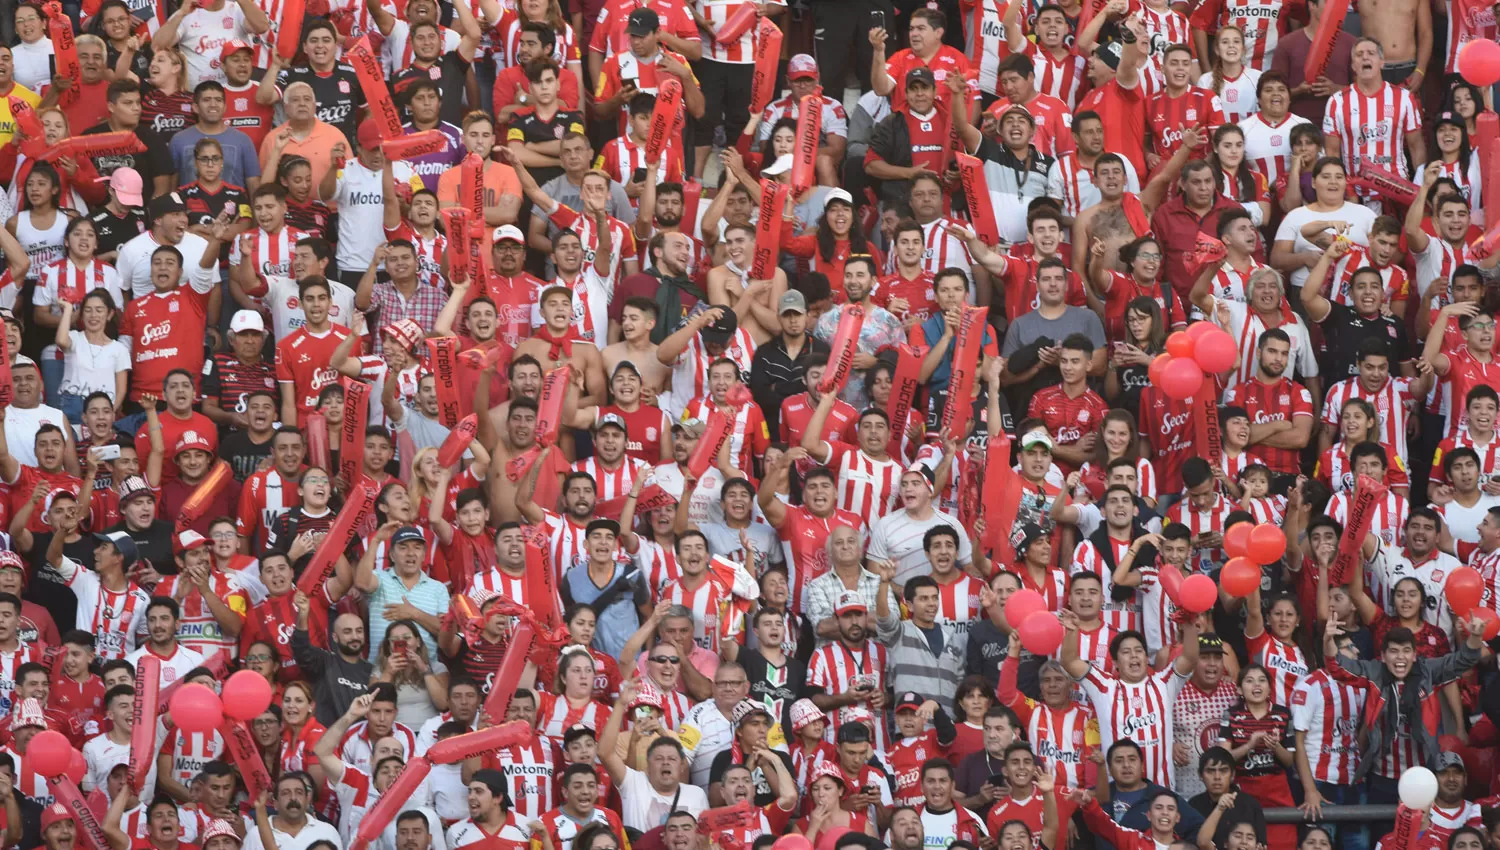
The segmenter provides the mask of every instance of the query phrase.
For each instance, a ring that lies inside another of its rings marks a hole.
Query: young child
[[[921,779],[921,766],[927,759],[943,755],[956,739],[956,730],[953,723],[936,701],[924,699],[914,692],[903,692],[895,704],[895,722],[901,738],[889,751],[889,761],[896,775],[895,805],[919,806],[924,800]],[[935,728],[927,729],[929,719]]]
[[[1272,523],[1279,526],[1283,520],[1287,499],[1285,495],[1274,495],[1270,492],[1271,482],[1271,471],[1262,463],[1251,463],[1240,471],[1237,482],[1241,491],[1241,497],[1239,501],[1241,508],[1251,513],[1257,523]]]
[[[826,740],[827,715],[808,698],[797,700],[791,707],[789,713],[793,737],[791,752],[795,778],[804,802],[815,768],[824,763],[838,764],[838,754],[834,745]]]

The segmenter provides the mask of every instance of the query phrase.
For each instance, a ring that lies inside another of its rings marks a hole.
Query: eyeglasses
[[[214,163],[221,163],[225,160],[222,156],[196,156],[195,158],[197,162]]]
[[[662,664],[680,664],[681,660],[679,656],[674,656],[658,655],[656,656],[650,656],[648,660],[655,663]]]
[[[229,531],[225,532],[215,532],[210,535],[211,539],[218,540],[235,540],[239,536],[233,531]]]
[[[256,654],[254,655],[248,655],[244,657],[244,661],[248,663],[265,663],[272,660],[272,656],[268,654]]]
[[[1160,261],[1162,258],[1162,253],[1146,252],[1136,253],[1136,259],[1144,261]]]
[[[1476,321],[1469,324],[1468,328],[1472,330],[1490,330],[1496,327],[1496,322],[1484,322]]]
[[[744,680],[722,681],[717,681],[714,683],[716,687],[727,688],[739,687],[748,683],[748,679]]]
[[[310,476],[303,475],[302,484],[325,484],[330,483],[328,477]]]

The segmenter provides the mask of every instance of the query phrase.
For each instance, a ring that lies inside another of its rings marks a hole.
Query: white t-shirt
[[[1478,525],[1485,517],[1490,508],[1500,505],[1500,497],[1481,492],[1479,499],[1470,507],[1465,507],[1455,500],[1434,507],[1442,517],[1455,542],[1461,542],[1477,545],[1479,542]]]
[[[336,259],[339,269],[363,271],[369,267],[377,247],[385,241],[383,179],[381,171],[368,169],[356,158],[350,158],[339,173],[334,194],[330,201],[337,206],[339,213],[339,227]],[[423,187],[408,161],[396,161],[393,166],[395,181],[411,182],[415,190]]]
[[[1259,109],[1256,91],[1261,72],[1245,65],[1239,78],[1235,80],[1224,79],[1223,89],[1218,95],[1226,122],[1238,122]],[[1198,81],[1197,86],[1210,90],[1213,88],[1213,73],[1204,73]]]
[[[164,244],[157,241],[150,230],[131,239],[120,247],[115,266],[121,278],[121,285],[128,288],[133,299],[150,294],[154,288],[151,281],[151,257],[153,252]],[[182,256],[182,282],[187,282],[200,268],[203,255],[208,246],[207,241],[197,234],[185,232],[180,242],[174,246]]]
[[[298,283],[293,279],[274,275],[267,277],[267,291],[261,301],[269,308],[272,320],[270,330],[278,342],[306,324],[305,316],[301,308]],[[329,310],[329,322],[350,328],[355,310],[355,291],[343,283],[329,279],[331,302]],[[351,354],[358,355],[357,349]]]
[[[43,88],[51,83],[53,73],[51,63],[54,53],[54,48],[50,38],[43,37],[36,42],[29,44],[23,41],[16,44],[11,48],[14,62],[13,78],[16,83],[35,92],[41,92]]]
[[[705,791],[701,787],[681,782],[674,804],[674,794],[660,795],[652,786],[645,773],[627,767],[625,779],[620,785],[621,812],[623,825],[628,829],[635,829],[643,832],[664,824],[670,813],[675,810],[687,811],[695,817],[710,807]]]
[[[243,9],[237,2],[221,0],[220,9],[213,10],[200,6],[185,16],[180,25],[178,46],[186,61],[189,91],[207,79],[223,83],[226,77],[221,67],[220,54],[224,44],[233,39],[251,43],[255,35],[246,27]]]
[[[343,846],[338,830],[333,825],[309,816],[308,821],[295,836],[277,829],[273,819],[272,827],[277,846],[273,850],[306,850],[317,841],[328,841],[336,847]],[[248,829],[242,850],[268,850],[262,843],[258,829]]]
[[[1322,251],[1301,235],[1301,228],[1314,221],[1323,220],[1349,222],[1350,226],[1344,235],[1357,244],[1368,246],[1368,233],[1376,217],[1372,211],[1362,205],[1346,201],[1339,210],[1328,212],[1317,212],[1305,206],[1293,210],[1284,217],[1276,232],[1275,241],[1293,241],[1293,252]],[[1310,272],[1309,268],[1303,267],[1294,271],[1291,276],[1289,297],[1296,298],[1297,294]]]
[[[10,454],[22,465],[36,466],[38,462],[35,453],[35,441],[37,429],[44,424],[51,424],[66,430],[70,426],[65,416],[59,409],[46,405],[39,405],[34,408],[25,409],[12,405],[5,409],[5,430]]]
[[[872,527],[868,555],[872,558],[894,561],[896,565],[895,583],[902,584],[919,575],[931,575],[931,566],[923,546],[924,537],[929,529],[939,526],[951,527],[958,536],[958,564],[962,566],[972,562],[972,553],[967,531],[957,519],[933,506],[931,517],[925,520],[913,519],[904,508],[896,510],[879,519]]]
[[[131,746],[129,742],[122,744],[115,744],[106,733],[101,733],[83,743],[82,751],[86,764],[86,773],[80,785],[81,790],[88,792],[96,788],[103,789],[108,787],[108,776],[117,765],[129,763]],[[156,760],[152,759],[143,787],[149,788],[154,787],[156,779]]]
[[[103,346],[88,342],[85,331],[73,330],[69,334],[73,346],[64,358],[65,368],[61,392],[86,398],[91,392],[102,391],[108,393],[112,402],[116,402],[116,374],[130,370],[132,366],[130,352],[119,340],[108,340]]]
[[[144,645],[127,655],[126,659],[134,667],[138,666],[139,662],[148,652],[160,661],[160,686],[164,687],[183,678],[195,668],[203,665],[205,658],[198,652],[178,643],[172,655],[168,657],[163,657]]]

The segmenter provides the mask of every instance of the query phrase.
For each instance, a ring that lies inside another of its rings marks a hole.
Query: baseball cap
[[[787,73],[788,80],[811,77],[816,79],[819,75],[817,62],[813,57],[807,54],[796,54],[790,58]]]
[[[695,438],[701,437],[705,429],[705,423],[701,420],[693,418],[683,421],[674,423],[671,429],[675,432],[680,431],[688,436]]]
[[[573,296],[573,292],[571,287],[559,283],[546,286],[541,292],[538,298],[538,303],[540,304],[545,302],[552,293],[561,293],[566,295],[571,303]]]
[[[735,334],[737,327],[737,317],[732,307],[727,305],[710,305],[720,308],[720,315],[712,322],[700,330],[700,336],[705,344],[724,346],[728,344]]]
[[[508,240],[517,242],[525,246],[525,240],[521,231],[515,225],[504,225],[494,230],[492,236],[492,242],[497,243]]]
[[[911,691],[907,691],[900,694],[895,704],[894,711],[898,712],[909,710],[914,712],[919,710],[924,701],[920,694]]]
[[[846,613],[857,611],[863,613],[868,613],[868,606],[860,595],[854,592],[844,592],[839,597],[834,612],[835,616],[841,616]]]
[[[174,458],[189,450],[198,449],[213,455],[213,446],[205,436],[194,430],[190,430],[183,433],[175,445],[173,454]]]
[[[236,312],[231,320],[230,329],[232,333],[253,332],[265,333],[266,329],[264,321],[260,313],[255,310],[243,309]]]
[[[189,529],[180,532],[174,542],[174,551],[179,554],[195,549],[207,546],[209,541],[196,531]]]
[[[1452,111],[1446,111],[1437,115],[1433,122],[1434,130],[1438,126],[1447,124],[1467,129],[1466,121],[1463,117]]]
[[[761,173],[764,176],[776,176],[787,172],[791,169],[793,160],[791,154],[782,154],[770,165],[762,168]]]
[[[1123,51],[1123,45],[1117,40],[1098,44],[1094,51],[1094,56],[1104,63],[1112,70],[1118,70]]]
[[[152,199],[149,206],[150,219],[154,220],[171,213],[178,212],[187,213],[187,208],[181,194],[174,191]]]
[[[908,71],[905,80],[908,87],[914,83],[920,83],[936,88],[936,82],[934,74],[932,70],[925,66],[918,66]]]
[[[1007,100],[1003,100],[998,102],[991,108],[991,112],[995,115],[997,119],[1003,118],[1006,114],[1013,111],[1019,113],[1029,120],[1034,126],[1036,122],[1035,118],[1027,108],[1021,104]]]
[[[142,496],[148,497],[154,500],[156,496],[154,491],[145,479],[139,475],[133,475],[126,478],[118,487],[119,495],[119,503],[122,507],[135,498]]]
[[[626,360],[621,360],[614,368],[611,373],[611,377],[618,374],[623,370],[627,370],[633,373],[639,378],[641,374],[639,370],[632,361]]]
[[[1022,451],[1034,445],[1041,444],[1045,445],[1050,450],[1055,446],[1049,434],[1045,430],[1037,429],[1028,432],[1021,437],[1020,442]]]
[[[143,181],[139,173],[132,168],[122,167],[114,170],[108,178],[101,178],[101,180],[107,179],[110,188],[114,190],[117,198],[122,205],[138,207],[143,205]]]
[[[408,350],[414,347],[423,340],[424,332],[420,325],[412,319],[404,318],[382,327],[381,332],[391,337],[399,344]]]
[[[1204,633],[1199,635],[1199,653],[1218,654],[1222,655],[1224,651],[1224,644],[1222,639],[1217,634],[1211,633]]]
[[[570,744],[574,741],[584,737],[597,738],[595,731],[589,726],[580,723],[570,726],[563,734],[562,739],[564,746]]]
[[[199,846],[205,846],[210,839],[215,837],[224,836],[231,838],[238,844],[243,844],[243,840],[235,832],[229,823],[222,819],[213,819],[199,836]]]
[[[802,292],[795,290],[789,290],[781,296],[778,302],[778,315],[790,312],[803,314],[807,313],[806,299]]]
[[[372,118],[367,118],[359,124],[357,131],[357,142],[360,147],[367,150],[373,150],[379,148],[384,139],[378,122]]]
[[[1024,555],[1031,544],[1046,535],[1040,525],[1028,521],[1020,527],[1019,531],[1012,534],[1013,547],[1017,555]]]
[[[626,31],[629,36],[645,36],[657,31],[660,26],[660,18],[654,10],[646,7],[641,7],[632,11],[628,17]]]
[[[41,827],[43,832],[52,825],[58,823],[75,820],[74,816],[66,806],[59,802],[55,802],[45,808],[41,818]]]
[[[31,726],[39,726],[44,728],[48,726],[44,711],[39,700],[34,698],[27,698],[18,701],[12,715],[11,728],[13,730]]]
[[[628,434],[628,430],[624,419],[618,413],[608,413],[599,417],[594,427],[596,432],[608,426],[615,427]]]
[[[832,203],[837,202],[841,202],[851,207],[854,206],[852,195],[845,189],[836,187],[829,190],[825,195],[823,201],[823,206],[825,210]]]
[[[393,547],[401,543],[414,541],[423,543],[425,544],[426,539],[421,530],[414,526],[404,526],[397,531],[393,537],[391,543]]]
[[[242,40],[236,39],[232,39],[225,42],[221,48],[219,55],[221,62],[236,52],[243,50],[248,50],[253,51],[251,45]]]
[[[124,530],[104,533],[95,533],[94,537],[98,542],[112,544],[124,559],[127,565],[132,564],[138,560],[138,553],[135,541]],[[125,499],[122,495],[121,504],[125,504]]]
[[[793,703],[789,711],[790,720],[793,732],[797,732],[814,722],[827,719],[827,714],[808,698],[802,698]]]
[[[1452,768],[1456,768],[1462,770],[1467,770],[1461,756],[1457,753],[1452,751],[1442,751],[1438,756],[1435,768],[1436,772]]]

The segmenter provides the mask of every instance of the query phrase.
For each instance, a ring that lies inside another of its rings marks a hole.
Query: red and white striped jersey
[[[16,650],[9,652],[0,652],[0,708],[9,716],[13,710],[16,701],[12,698],[17,684],[16,669],[27,662],[44,662],[46,646],[40,642],[32,643],[19,641]],[[68,732],[70,730],[63,729],[58,731]]]
[[[1430,481],[1439,484],[1450,484],[1442,469],[1443,456],[1456,448],[1469,448],[1476,452],[1479,458],[1480,471],[1478,484],[1481,488],[1495,475],[1500,472],[1500,440],[1493,432],[1484,444],[1478,444],[1468,430],[1441,441],[1434,455]]]
[[[1142,582],[1137,589],[1137,597],[1140,601],[1142,632],[1145,636],[1148,654],[1153,660],[1161,647],[1177,645],[1180,627],[1172,618],[1178,607],[1164,590],[1159,579],[1161,569],[1178,569],[1162,564],[1159,559],[1157,564],[1141,567]]]
[[[1429,237],[1427,250],[1423,251],[1412,251],[1416,264],[1416,278],[1419,287],[1439,278],[1448,279],[1461,264],[1478,263],[1480,259],[1475,255],[1467,242],[1461,242],[1457,247],[1442,238]]]
[[[1210,0],[1197,6],[1192,14],[1191,24],[1211,34],[1227,26],[1234,26],[1244,34],[1245,64],[1257,71],[1268,71],[1278,39],[1278,20],[1283,4],[1275,0]]]
[[[826,541],[834,528],[843,525],[858,530],[866,526],[857,514],[836,508],[830,516],[818,517],[805,506],[787,506],[782,527],[777,531],[783,545],[784,561],[788,572],[790,591],[789,606],[794,613],[802,614],[807,583],[828,570]]]
[[[1114,674],[1113,659],[1109,652],[1109,646],[1118,632],[1104,620],[1099,627],[1091,629],[1079,629],[1078,648],[1080,658],[1109,674]],[[1074,701],[1086,701],[1087,697],[1081,686],[1074,686]],[[1061,646],[1052,656],[1060,661],[1061,655]]]
[[[1029,717],[1021,718],[1027,729],[1026,740],[1030,742],[1038,765],[1053,772],[1057,779],[1071,787],[1084,787],[1083,763],[1092,748],[1098,747],[1099,731],[1090,705],[1074,702],[1064,709],[1054,709],[1040,701],[1031,705]]]
[[[604,466],[597,456],[592,456],[576,462],[572,466],[572,471],[588,473],[594,480],[598,502],[624,497],[629,494],[637,477],[643,474],[649,476],[653,467],[641,460],[625,456],[618,467],[612,470]]]
[[[946,227],[950,225],[963,225],[955,219],[939,218],[931,222],[922,224],[924,245],[922,265],[924,271],[935,275],[938,271],[951,266],[963,269],[972,282],[972,259],[965,244],[950,234]],[[895,251],[888,252],[885,272],[892,275],[896,272],[896,262]]]
[[[653,604],[660,601],[662,589],[670,582],[678,579],[682,575],[673,549],[643,538],[639,538],[640,550],[635,556],[637,565],[641,568],[646,577],[651,594]]]
[[[1257,524],[1269,523],[1279,527],[1284,519],[1286,506],[1288,501],[1286,496],[1277,495],[1249,499],[1245,507],[1251,514]]]
[[[1447,437],[1452,438],[1467,429],[1467,411],[1465,400],[1472,389],[1481,384],[1500,389],[1500,362],[1491,355],[1490,361],[1480,361],[1466,345],[1447,352],[1450,365],[1449,373],[1441,379],[1439,385],[1441,396],[1440,411],[1448,420]]]
[[[808,668],[808,685],[834,696],[852,692],[858,683],[869,682],[878,691],[886,687],[887,648],[872,638],[857,650],[849,648],[841,641],[834,641],[815,650]],[[875,749],[883,750],[887,739],[883,711],[872,711],[876,734]],[[833,742],[842,723],[841,711],[831,711],[825,739]]]
[[[1418,108],[1408,89],[1383,82],[1373,95],[1366,95],[1353,84],[1332,94],[1326,105],[1322,128],[1325,135],[1337,135],[1340,141],[1340,154],[1347,167],[1353,172],[1356,159],[1367,160],[1402,176],[1409,172],[1404,143],[1404,134],[1421,129],[1422,123]]]
[[[556,574],[556,581],[560,582],[564,573],[573,566],[587,564],[588,558],[586,546],[586,523],[578,524],[571,515],[558,514],[551,511],[545,511],[544,523],[548,529],[549,541],[549,555]]]
[[[375,741],[370,734],[367,721],[361,720],[351,725],[340,742],[337,752],[347,766],[352,765],[367,773],[372,769],[371,758]],[[402,747],[403,758],[411,758],[417,751],[415,731],[400,722],[393,722],[390,734]]]
[[[723,635],[723,628],[729,621],[725,614],[733,599],[732,590],[706,575],[697,589],[686,588],[683,577],[669,583],[661,590],[661,597],[675,605],[683,605],[693,612],[694,641],[700,646],[717,654]]]
[[[263,283],[270,276],[292,278],[292,257],[297,241],[309,235],[286,225],[272,235],[259,226],[231,244],[230,264],[236,266],[248,261]],[[248,259],[241,250],[241,241],[247,237],[252,241]]]
[[[1266,266],[1251,257],[1248,265],[1244,270],[1237,269],[1227,260],[1222,263],[1211,285],[1211,293],[1217,299],[1233,301],[1244,303],[1248,301],[1247,284],[1249,278],[1257,270]]]
[[[500,20],[488,36],[493,39],[499,68],[503,69],[519,63],[517,47],[521,31],[525,23],[517,10],[508,8],[502,14]],[[559,67],[561,73],[572,73],[566,66],[570,63],[581,62],[581,54],[576,32],[570,23],[565,21],[561,33],[554,29],[555,43],[549,58]]]
[[[442,276],[442,264],[446,256],[447,248],[447,236],[435,230],[431,237],[424,236],[404,220],[394,228],[385,228],[387,242],[402,239],[411,242],[416,251],[419,279],[423,284],[442,286],[447,290],[446,281]]]
[[[1467,557],[1467,565],[1479,572],[1483,583],[1483,593],[1481,602],[1483,606],[1493,608],[1500,597],[1500,547],[1490,553],[1476,547]]]
[[[1350,291],[1353,274],[1363,268],[1370,267],[1378,271],[1382,277],[1387,301],[1404,300],[1411,298],[1410,278],[1403,266],[1394,262],[1381,266],[1374,262],[1367,247],[1352,243],[1349,252],[1339,260],[1325,282],[1323,295],[1333,302],[1353,307],[1353,301]]]
[[[220,757],[225,751],[225,741],[217,730],[210,735],[199,733],[188,733],[178,728],[167,732],[159,754],[169,756],[171,760],[171,778],[187,787],[191,786],[194,778],[200,774],[205,764]]]
[[[595,163],[595,167],[603,170],[616,182],[622,185],[630,183],[635,170],[647,168],[644,144],[635,142],[628,134],[622,134],[605,143]],[[668,134],[668,139],[656,173],[656,182],[682,182],[684,170],[684,158],[680,143],[673,134]],[[632,209],[639,209],[639,198],[630,198]]]
[[[1435,549],[1423,557],[1414,556],[1407,548],[1382,545],[1376,558],[1366,563],[1365,574],[1367,592],[1385,611],[1393,610],[1392,592],[1395,583],[1409,577],[1417,578],[1426,590],[1427,603],[1422,612],[1423,620],[1453,636],[1453,616],[1443,591],[1446,578],[1463,563],[1451,554]]]
[[[1056,98],[1066,105],[1069,111],[1075,110],[1086,78],[1087,59],[1070,46],[1060,59],[1036,42],[1028,40],[1023,52],[1033,61],[1035,76],[1034,86],[1038,92]]]
[[[1410,391],[1413,379],[1397,376],[1388,378],[1385,384],[1373,392],[1365,390],[1357,376],[1337,382],[1330,387],[1323,404],[1322,422],[1337,427],[1341,418],[1343,405],[1351,399],[1361,399],[1370,403],[1376,409],[1380,435],[1378,441],[1385,447],[1389,458],[1407,459],[1406,426],[1408,414],[1406,404],[1414,399]]]
[[[65,257],[47,266],[41,274],[42,289],[45,294],[39,292],[36,304],[58,304],[65,301],[80,307],[85,294],[97,288],[103,288],[109,291],[118,310],[124,306],[122,281],[115,267],[95,259],[81,268]]]
[[[875,460],[857,446],[837,440],[823,442],[827,455],[827,466],[835,472],[838,489],[837,503],[840,508],[864,517],[868,524],[872,524],[895,508],[899,494],[899,483],[903,470],[901,464],[893,459]]]
[[[1076,546],[1072,556],[1071,570],[1092,572],[1100,577],[1103,588],[1104,610],[1100,613],[1106,623],[1113,631],[1140,630],[1140,612],[1134,599],[1122,604],[1112,603],[1113,570],[1091,539],[1085,539]],[[1112,549],[1112,562],[1117,563],[1125,556],[1131,544],[1131,539],[1120,540],[1110,537],[1109,542]]]
[[[976,71],[980,92],[997,98],[1005,96],[998,83],[998,65],[1011,53],[1004,22],[1004,16],[1010,4],[1004,0],[960,0],[965,38],[965,54]],[[1024,11],[1017,18],[1023,23],[1028,17]],[[1031,5],[1023,0],[1023,7]],[[1040,80],[1038,73],[1038,89]]]
[[[1141,13],[1151,49],[1142,73],[1148,70],[1156,91],[1165,85],[1161,65],[1166,47],[1175,44],[1192,44],[1191,26],[1187,17],[1169,7],[1156,9],[1147,4],[1142,4]],[[1152,89],[1143,89],[1143,94],[1148,98],[1156,92]]]
[[[1292,151],[1290,137],[1291,129],[1300,124],[1312,123],[1305,118],[1290,112],[1275,124],[1269,123],[1262,113],[1258,112],[1240,119],[1238,123],[1245,136],[1245,157],[1255,165],[1256,170],[1265,176],[1269,185],[1273,185],[1288,170]]]
[[[466,595],[477,604],[481,604],[493,595],[501,595],[526,608],[534,600],[527,600],[526,588],[529,581],[523,576],[512,576],[495,566],[482,573],[476,574]]]
[[[1216,495],[1214,504],[1207,510],[1199,511],[1192,506],[1189,499],[1180,500],[1169,509],[1164,525],[1174,523],[1185,524],[1193,537],[1208,532],[1223,532],[1226,518],[1236,507],[1221,495]],[[1194,548],[1189,563],[1193,570],[1199,572],[1209,572],[1226,559],[1221,548]]]
[[[769,139],[775,124],[784,119],[798,120],[800,114],[799,110],[800,102],[790,96],[770,102],[762,113],[762,119],[759,126],[758,137],[763,142]],[[831,134],[843,137],[848,136],[848,115],[841,102],[823,94],[820,98],[822,102],[820,127],[823,134]]]
[[[597,226],[592,218],[582,215],[568,207],[559,204],[550,216],[551,222],[561,228],[571,229],[578,235],[584,249],[583,263],[586,268],[594,265],[599,243]],[[614,285],[618,285],[623,265],[621,259],[634,256],[637,251],[632,230],[616,218],[608,217],[606,223],[611,235],[611,248],[608,278]]]
[[[279,516],[292,508],[302,505],[298,482],[286,480],[275,468],[253,473],[242,486],[236,521],[238,534],[255,542],[256,535],[261,535],[259,543],[264,543],[264,533],[270,529]]]
[[[770,443],[768,426],[759,407],[752,401],[736,408],[730,434],[729,451],[731,460],[739,470],[752,470],[754,458],[764,452]],[[683,419],[696,418],[706,423],[715,406],[707,396],[694,399],[683,411]]]
[[[149,596],[133,582],[128,582],[125,590],[113,591],[103,587],[97,573],[65,558],[66,564],[71,565],[74,571],[67,579],[67,583],[77,597],[78,604],[75,622],[95,637],[97,656],[104,660],[122,659],[137,648],[137,635],[144,633],[146,609],[149,602]]]
[[[1221,452],[1220,465],[1231,481],[1238,480],[1239,474],[1255,460],[1247,451],[1242,451],[1237,455],[1230,455],[1227,451]]]
[[[1481,3],[1447,0],[1446,29],[1446,45],[1445,74],[1452,74],[1458,72],[1457,63],[1459,50],[1470,41],[1477,40],[1495,41],[1500,35],[1495,16],[1493,6]]]
[[[752,25],[739,39],[727,44],[720,43],[715,37],[704,40],[703,59],[730,64],[752,64],[755,60],[755,43],[758,28]],[[695,0],[700,14],[710,23],[709,32],[718,32],[741,7],[756,5],[743,0]],[[785,0],[768,0],[768,5],[786,6]]]
[[[180,602],[177,636],[180,643],[207,658],[222,649],[232,662],[239,657],[239,639],[226,634],[209,608],[200,589],[192,585]],[[249,597],[237,578],[216,569],[211,572],[211,591],[243,621],[249,610]],[[180,583],[187,580],[181,574],[166,576],[154,591],[156,595],[173,597]]]
[[[711,363],[720,357],[731,359],[740,369],[743,381],[748,381],[757,344],[754,338],[745,327],[740,326],[726,348],[717,356],[709,355],[697,335],[690,338],[686,347],[672,364],[671,404],[662,404],[676,419],[691,401],[705,396],[708,390],[708,373]]]
[[[1099,203],[1102,199],[1101,193],[1095,184],[1092,170],[1082,165],[1075,150],[1059,155],[1049,171],[1047,196],[1061,200],[1064,215],[1075,217],[1083,211]],[[1122,160],[1126,174],[1126,189],[1130,192],[1139,192],[1140,188],[1138,177],[1132,164],[1128,158]]]
[[[1081,683],[1093,706],[1099,722],[1101,748],[1107,751],[1116,740],[1127,738],[1134,740],[1143,750],[1145,775],[1148,780],[1169,788],[1173,786],[1172,719],[1174,703],[1187,678],[1179,674],[1174,663],[1136,683],[1127,683],[1093,665]]]
[[[1430,820],[1430,827],[1423,835],[1423,841],[1431,840],[1439,842],[1439,846],[1447,846],[1448,837],[1459,828],[1467,826],[1482,829],[1482,810],[1479,802],[1464,800],[1454,807],[1442,807],[1435,802],[1429,810]]]
[[[567,698],[542,691],[537,692],[538,705],[535,727],[542,735],[560,739],[566,730],[577,724],[583,724],[592,729],[600,729],[609,714],[609,709],[592,699],[582,706],[574,706]]]
[[[940,623],[952,625],[958,633],[967,633],[971,623],[981,617],[980,592],[983,583],[966,573],[959,573],[956,580],[948,584],[938,583],[940,605],[936,620]]]
[[[1471,215],[1475,224],[1483,223],[1483,209],[1482,174],[1477,150],[1471,152],[1467,161],[1460,158],[1450,162],[1440,162],[1439,177],[1446,177],[1455,181],[1463,195],[1470,205]],[[1424,175],[1427,163],[1415,172]]]
[[[1386,544],[1404,545],[1404,527],[1409,507],[1407,500],[1395,492],[1388,492],[1384,500],[1376,505],[1369,532],[1376,535]],[[1351,490],[1335,494],[1327,504],[1326,515],[1347,527],[1349,506],[1353,496]]]
[[[1258,637],[1247,637],[1247,647],[1251,660],[1265,667],[1270,676],[1272,692],[1271,701],[1278,705],[1289,705],[1292,689],[1308,674],[1310,668],[1300,646],[1279,639],[1265,629]]]

